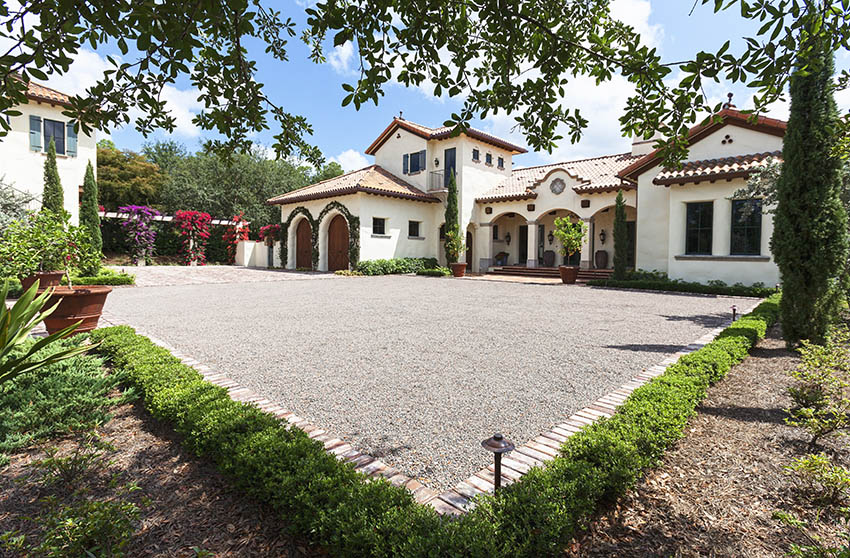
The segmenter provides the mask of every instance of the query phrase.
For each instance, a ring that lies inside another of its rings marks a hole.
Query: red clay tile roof
[[[696,126],[690,129],[688,133],[689,145],[692,145],[724,126],[731,125],[757,130],[783,138],[787,127],[787,122],[762,116],[758,117],[754,124],[749,121],[751,115],[740,111],[734,108],[725,108],[716,115],[722,120],[718,122],[712,121],[706,124]],[[618,175],[623,179],[635,182],[642,173],[656,165],[660,157],[659,150],[656,149],[621,171]]]
[[[580,194],[607,192],[634,188],[633,184],[625,183],[616,175],[621,170],[642,157],[625,153],[538,166],[515,170],[504,180],[491,190],[478,197],[476,201],[482,202],[530,199],[537,197],[536,186],[545,181],[553,171],[562,170],[582,182],[573,190]]]
[[[365,151],[366,155],[374,155],[381,145],[389,139],[397,127],[404,129],[427,140],[438,140],[450,138],[454,127],[446,127],[432,128],[395,117],[391,123]],[[516,154],[527,153],[526,149],[474,128],[468,128],[464,133],[470,137],[506,150]]]
[[[361,192],[378,195],[429,202],[439,202],[438,198],[427,194],[405,182],[377,165],[371,166],[316,183],[269,199],[266,203],[276,205],[282,205],[311,200],[328,198]]]
[[[766,166],[771,159],[777,159],[781,161],[781,151],[775,151],[732,157],[686,162],[681,169],[664,170],[653,179],[653,184],[662,185],[681,184],[749,176],[753,171]]]
[[[30,81],[28,85],[28,89],[26,94],[29,99],[38,101],[66,106],[70,106],[70,97],[65,94],[37,83]]]

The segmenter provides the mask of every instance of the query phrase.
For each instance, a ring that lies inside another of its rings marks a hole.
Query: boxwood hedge
[[[679,292],[733,296],[743,296],[761,298],[770,296],[776,293],[777,289],[761,286],[732,285],[720,284],[706,284],[665,279],[629,279],[625,280],[603,279],[594,279],[587,282],[588,286],[645,290]]]
[[[420,258],[406,257],[402,258],[367,260],[358,263],[356,270],[364,275],[374,276],[377,275],[400,274],[416,273],[422,270],[430,269],[434,269],[438,267],[438,262],[436,258]]]
[[[719,338],[670,366],[664,374],[634,391],[611,419],[601,420],[574,435],[562,446],[561,455],[543,468],[533,468],[522,480],[503,489],[499,496],[478,496],[475,509],[460,519],[441,517],[429,507],[416,504],[409,492],[381,480],[366,482],[366,478],[324,451],[322,444],[254,407],[231,400],[226,391],[203,380],[200,374],[127,326],[97,330],[91,336],[102,343],[97,349],[141,392],[145,405],[156,418],[170,422],[194,453],[208,457],[244,491],[274,507],[291,532],[308,537],[337,554],[348,556],[556,556],[601,507],[615,501],[649,468],[657,464],[666,448],[683,436],[684,429],[710,384],[722,378],[747,352],[777,318],[779,295],[774,295],[723,332]]]

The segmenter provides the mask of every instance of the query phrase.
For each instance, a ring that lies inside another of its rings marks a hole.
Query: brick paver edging
[[[495,472],[493,464],[482,469],[444,493],[438,493],[372,456],[360,452],[354,446],[278,405],[192,358],[181,354],[166,343],[139,331],[154,343],[168,350],[183,363],[194,368],[209,382],[227,389],[232,400],[251,404],[305,431],[309,437],[323,443],[326,451],[341,460],[352,463],[356,470],[370,477],[388,479],[393,485],[406,487],[418,503],[430,506],[442,514],[460,515],[475,507],[474,496],[494,491]],[[571,415],[562,422],[503,456],[501,467],[501,485],[507,485],[517,481],[533,467],[541,467],[559,455],[560,447],[570,436],[602,417],[611,417],[634,390],[664,373],[667,367],[683,356],[699,349],[712,341],[730,324],[731,319],[655,365],[643,370],[624,384]],[[100,321],[110,325],[128,325],[108,315],[104,314]],[[756,299],[752,304],[739,310],[739,315],[747,314],[762,301]]]

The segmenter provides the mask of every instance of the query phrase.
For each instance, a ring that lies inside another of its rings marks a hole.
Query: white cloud
[[[370,164],[367,158],[363,154],[356,150],[352,149],[348,149],[328,160],[339,163],[345,172],[349,172],[355,170],[368,166]]]
[[[650,0],[613,0],[610,5],[611,14],[613,18],[632,26],[641,36],[643,44],[651,48],[660,46],[664,36],[664,30],[662,25],[650,23],[651,7]]]
[[[350,64],[354,54],[354,44],[350,41],[346,41],[344,44],[334,47],[334,50],[328,55],[327,59],[330,64],[337,73],[345,75],[353,72],[350,66]]]

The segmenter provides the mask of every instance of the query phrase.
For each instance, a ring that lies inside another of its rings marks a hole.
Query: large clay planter
[[[575,284],[578,276],[579,268],[578,266],[565,266],[561,265],[559,268],[559,272],[563,283],[568,284]]]
[[[464,263],[451,263],[450,266],[453,276],[457,278],[465,276],[465,270],[468,264]]]
[[[51,287],[58,287],[64,272],[60,271],[50,271],[48,272],[38,272],[21,280],[22,289],[24,292],[29,289],[37,279],[39,282],[39,291]]]
[[[107,286],[74,286],[73,288],[63,287],[57,288],[44,307],[49,308],[59,301],[59,306],[44,322],[49,335],[77,322],[81,322],[73,334],[91,331],[96,328],[106,299],[112,288]]]

